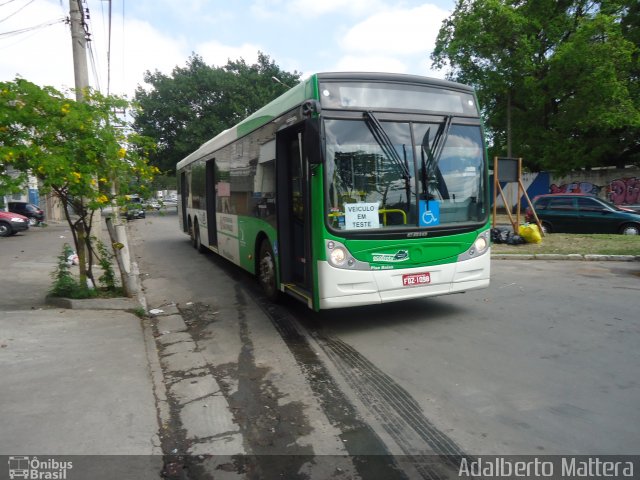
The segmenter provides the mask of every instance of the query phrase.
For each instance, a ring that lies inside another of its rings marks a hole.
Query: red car
[[[6,237],[28,229],[29,227],[29,219],[22,215],[10,212],[0,211],[0,237]]]

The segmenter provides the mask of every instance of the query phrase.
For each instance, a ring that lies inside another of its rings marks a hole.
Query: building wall
[[[586,171],[576,171],[564,176],[558,176],[552,175],[550,187],[550,193],[589,193],[610,201],[617,205],[635,205],[640,204],[640,167],[630,167],[624,169],[608,168]]]
[[[640,167],[629,167],[624,169],[608,168],[575,171],[565,175],[558,175],[551,172],[527,173],[523,174],[522,180],[528,195],[532,200],[537,195],[548,193],[581,193],[594,195],[618,205],[640,205]],[[501,182],[501,187],[509,204],[514,208],[517,203],[517,183],[509,183]],[[504,203],[499,193],[496,202],[499,208],[503,207]],[[520,203],[526,207],[526,199],[523,195]],[[493,178],[490,185],[493,186]]]

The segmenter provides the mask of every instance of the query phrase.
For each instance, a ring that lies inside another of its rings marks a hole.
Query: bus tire
[[[272,249],[268,240],[264,239],[260,245],[258,267],[258,280],[265,295],[270,301],[274,301],[278,298],[279,294],[277,286],[277,279],[275,258]]]
[[[200,234],[199,225],[197,219],[194,224],[194,240],[193,245],[196,250],[200,253],[205,253],[206,249],[202,244]]]
[[[189,217],[187,222],[188,232],[190,238],[190,242],[192,246],[195,246],[194,230],[192,221],[190,217]]]

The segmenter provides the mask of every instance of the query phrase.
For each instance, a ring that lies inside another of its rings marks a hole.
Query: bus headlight
[[[337,241],[331,240],[325,240],[326,256],[330,265],[337,268],[356,270],[370,270],[370,266],[369,263],[356,260],[349,251],[345,245]]]
[[[468,250],[458,256],[458,261],[463,261],[480,256],[486,253],[489,249],[489,245],[490,231],[486,230],[478,235],[478,236],[474,242]]]
[[[474,247],[477,253],[480,254],[484,253],[488,246],[488,242],[486,238],[483,236],[479,236],[474,243]]]
[[[340,266],[344,265],[347,255],[346,251],[341,247],[337,247],[330,251],[329,257],[332,264],[336,266]]]

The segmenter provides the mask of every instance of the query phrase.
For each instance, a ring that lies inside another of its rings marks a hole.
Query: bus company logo
[[[407,233],[407,238],[420,238],[429,236],[429,232],[425,231],[426,232],[411,232]]]
[[[9,476],[11,480],[20,478],[24,479],[45,480],[63,480],[67,479],[67,471],[73,468],[73,462],[67,461],[60,461],[50,458],[43,460],[38,459],[38,457],[20,456],[9,456],[8,460]]]
[[[372,260],[378,262],[403,262],[409,260],[409,254],[407,250],[401,250],[394,254],[372,253]]]

